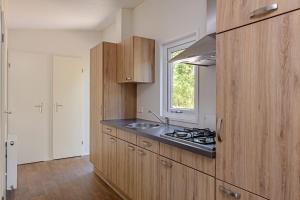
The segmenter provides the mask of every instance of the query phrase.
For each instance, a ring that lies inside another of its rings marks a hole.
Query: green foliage
[[[172,68],[173,77],[172,78],[172,91],[171,95],[172,108],[190,109],[194,109],[195,105],[194,106],[195,81],[195,71],[194,66],[186,64],[174,64]]]

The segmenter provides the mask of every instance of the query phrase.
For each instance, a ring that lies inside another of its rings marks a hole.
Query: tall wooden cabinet
[[[133,82],[140,83],[150,83],[154,82],[155,76],[155,41],[151,39],[144,38],[135,36],[133,36],[127,39],[126,39],[119,44],[117,49],[118,61],[117,74],[118,72],[118,82],[123,83]]]
[[[300,8],[300,0],[217,0],[217,31],[220,32],[226,31],[234,28],[255,22],[264,19],[285,13]]]
[[[118,119],[136,118],[136,84],[117,84],[117,44],[104,42],[91,49],[90,54],[90,126],[90,157],[91,161],[98,170],[102,171],[103,167],[102,156],[102,143],[103,145],[102,127],[100,123],[101,120]]]
[[[300,200],[300,156],[300,64],[300,10],[297,10],[223,33],[217,35],[217,98],[218,134],[216,165],[216,178],[260,196],[273,200]],[[235,199],[227,196],[225,192],[217,188],[217,200]],[[290,3],[297,8],[297,1],[287,0],[289,1],[276,1],[283,4]],[[260,198],[244,197],[241,191],[243,200]],[[224,6],[228,4],[227,0],[223,0]]]

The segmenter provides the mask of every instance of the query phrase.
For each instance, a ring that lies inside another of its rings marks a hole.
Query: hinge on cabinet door
[[[84,70],[82,67],[82,72],[83,74]]]
[[[83,145],[84,144],[83,139],[81,143]]]
[[[11,63],[8,63],[8,68],[11,68]]]
[[[4,42],[5,36],[3,32],[1,35],[1,40],[3,44]]]

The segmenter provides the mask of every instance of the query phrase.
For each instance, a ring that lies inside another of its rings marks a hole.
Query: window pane
[[[171,88],[171,108],[178,109],[194,109],[195,107],[194,103],[195,97],[195,69],[193,65],[183,64],[174,64],[172,67]],[[182,51],[178,51],[171,54],[172,58],[178,54]]]

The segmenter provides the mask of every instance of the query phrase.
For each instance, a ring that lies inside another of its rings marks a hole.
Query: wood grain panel
[[[263,198],[256,195],[243,190],[233,186],[225,183],[218,180],[217,179],[216,190],[216,200],[231,200],[235,199],[235,198],[227,193],[220,189],[220,187],[232,192],[239,194],[240,194],[240,200],[267,200]]]
[[[294,10],[300,8],[300,0],[217,0],[217,32],[222,32],[234,28],[261,20],[267,18]],[[259,16],[255,18],[250,18],[250,13],[255,10],[265,6],[273,3],[278,3],[278,10],[264,15]]]
[[[137,190],[136,188],[137,194],[136,199],[139,200],[155,200],[159,199],[159,156],[156,154],[141,148],[137,148],[137,166],[136,170],[137,184]]]
[[[155,153],[159,153],[159,142],[146,137],[138,136],[137,139],[137,145],[141,147],[146,149]]]
[[[102,154],[103,160],[103,173],[106,179],[110,181],[112,184],[117,185],[117,167],[118,169],[117,162],[117,138],[107,134],[103,134],[103,156]]]
[[[213,177],[203,174],[202,173],[178,163],[162,157],[160,159],[161,164],[160,170],[160,199],[163,200],[215,200],[215,192],[214,188],[215,184],[215,180]],[[167,163],[167,165],[164,164]]]
[[[117,137],[117,129],[113,127],[105,125],[103,125],[102,128],[103,133],[116,137]]]
[[[117,129],[117,136],[118,138],[133,144],[136,144],[137,142],[137,138],[136,134],[128,132],[123,130]]]
[[[300,196],[300,159],[299,155],[300,149],[300,70],[299,66],[300,60],[300,11],[296,11],[222,34],[218,35],[217,40],[217,117],[223,119],[223,124],[220,131],[222,141],[217,142],[217,178],[252,192],[273,200],[298,200]]]
[[[98,158],[97,149],[99,148],[98,141],[99,137],[97,136],[102,132],[101,127],[99,122],[103,119],[102,106],[103,91],[102,88],[103,77],[102,52],[102,43],[94,48],[91,49],[90,54],[90,66],[91,64],[90,71],[90,142],[90,159],[93,164],[96,164]]]
[[[215,159],[211,159],[201,155],[191,152],[182,149],[169,145],[162,143],[160,143],[160,155],[164,156],[171,159],[184,164],[202,172],[206,173],[212,176],[215,176]]]
[[[133,49],[134,55],[133,59],[134,73],[134,81],[137,82],[150,83],[155,81],[155,40],[144,38],[134,36],[133,39],[133,44],[134,48]]]
[[[137,181],[136,172],[136,148],[135,146],[124,141],[118,139],[117,146],[117,166],[119,166],[117,169],[117,185],[120,190],[130,199],[136,199],[136,192],[137,184],[136,186]]]

